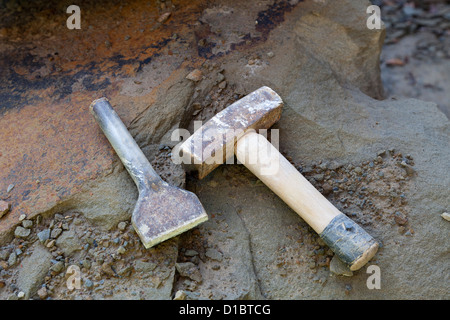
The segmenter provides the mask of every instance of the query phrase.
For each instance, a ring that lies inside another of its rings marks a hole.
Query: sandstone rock
[[[22,225],[24,228],[28,228],[28,229],[32,227],[33,223],[33,221],[31,220],[24,220],[22,221]]]
[[[209,257],[209,258],[220,262],[221,260],[222,262],[222,255],[218,250],[211,248],[205,252],[205,256]]]
[[[64,269],[65,267],[65,263],[62,261],[58,261],[52,265],[49,270],[57,274],[61,273]]]
[[[55,239],[59,237],[63,231],[61,228],[54,228],[51,232],[51,238]]]
[[[346,265],[335,255],[331,260],[330,265],[330,272],[332,272],[334,274],[344,276],[352,276],[353,274],[353,272],[349,269],[350,268]]]
[[[50,238],[51,230],[49,229],[45,229],[37,233],[38,238],[41,243],[43,243]]]
[[[200,70],[196,69],[195,69],[186,76],[186,79],[192,80],[192,81],[196,82],[201,80],[202,78],[202,72]]]
[[[24,258],[22,262],[21,261],[22,268],[19,269],[17,280],[17,287],[25,293],[25,299],[33,296],[43,282],[45,276],[51,265],[51,259],[53,258],[50,252],[46,250],[43,246],[38,243],[32,246],[33,252],[30,256]]]
[[[179,274],[184,277],[187,277],[197,282],[202,282],[202,276],[200,272],[199,271],[197,266],[191,262],[186,262],[184,263],[176,263],[175,267]]]
[[[151,262],[146,262],[139,260],[135,262],[135,266],[134,267],[137,272],[141,272],[146,273],[153,271],[157,266],[155,263]]]
[[[185,300],[187,295],[185,291],[179,290],[175,293],[174,299],[172,300]]]
[[[79,238],[74,229],[71,230],[62,232],[62,233],[58,238],[56,241],[56,245],[62,250],[66,257],[70,257],[72,255],[77,251],[81,249],[82,245],[82,244]]]
[[[8,260],[8,266],[10,267],[14,266],[17,262],[17,256],[15,252],[13,252],[9,255]]]
[[[41,300],[43,300],[47,298],[48,297],[48,293],[46,287],[41,287],[37,292],[38,295]]]
[[[127,225],[127,223],[125,222],[120,222],[118,225],[118,229],[122,231],[124,231],[126,229]]]
[[[17,226],[15,230],[14,235],[19,238],[26,238],[30,235],[31,231],[30,229],[27,229],[20,226]]]

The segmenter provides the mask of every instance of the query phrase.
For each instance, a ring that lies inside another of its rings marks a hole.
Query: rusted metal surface
[[[234,154],[234,146],[237,140],[241,137],[249,130],[267,129],[280,119],[283,103],[282,99],[273,90],[268,87],[262,87],[249,94],[231,105],[216,115],[206,123],[190,137],[180,146],[180,150],[187,168],[195,169],[198,173],[200,180]]]
[[[69,30],[66,26],[66,8],[73,3],[54,0],[30,3],[9,1],[0,13],[0,200],[6,200],[11,206],[10,212],[0,219],[0,240],[18,223],[20,215],[25,214],[29,218],[49,210],[82,190],[86,183],[109,173],[117,159],[112,149],[88,112],[88,107],[91,101],[102,96],[108,97],[126,125],[130,124],[138,115],[155,101],[160,87],[175,77],[182,78],[191,70],[206,60],[221,56],[210,54],[201,44],[208,43],[213,46],[211,38],[220,40],[220,33],[208,29],[199,19],[206,8],[217,3],[202,0],[158,1],[99,1],[79,4],[81,8],[81,30]],[[162,75],[155,86],[141,94],[130,94],[122,92],[124,81],[135,78],[143,69],[154,61],[167,57],[176,57],[173,71]],[[290,9],[286,1],[277,1],[278,5],[270,7],[258,17],[260,35],[267,34]],[[264,40],[264,36],[254,37],[245,34],[241,44],[229,46],[229,50],[240,49]],[[171,16],[158,19],[169,11]],[[14,189],[7,191],[9,185],[14,185]]]

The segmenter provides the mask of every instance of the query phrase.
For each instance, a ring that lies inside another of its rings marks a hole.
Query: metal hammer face
[[[256,90],[239,100],[235,102],[222,111],[217,114],[207,122],[181,145],[177,152],[181,151],[183,156],[184,162],[188,170],[193,170],[198,171],[199,179],[203,178],[233,155],[236,141],[244,135],[249,130],[267,129],[280,119],[282,110],[283,102],[277,93],[268,87],[264,86]]]
[[[378,243],[358,225],[335,207],[306,179],[278,151],[266,138],[250,129],[267,129],[280,118],[283,103],[280,97],[271,89],[267,87],[262,87],[236,102],[215,116],[183,143],[180,148],[183,152],[183,158],[188,160],[199,172],[201,179],[231,155],[229,149],[236,154],[237,159],[242,163],[309,224],[320,236],[324,241],[351,270],[357,270],[367,263],[375,254],[378,248]],[[263,174],[265,168],[277,168],[277,170],[269,170],[270,174]]]

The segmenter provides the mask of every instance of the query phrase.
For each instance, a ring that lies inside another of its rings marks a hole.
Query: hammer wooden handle
[[[335,207],[307,180],[301,174],[292,164],[288,162],[270,142],[263,136],[252,131],[246,134],[236,142],[235,153],[238,160],[242,163],[309,224],[321,237],[334,252],[353,270],[357,270],[373,257],[378,248],[378,243],[359,226]]]

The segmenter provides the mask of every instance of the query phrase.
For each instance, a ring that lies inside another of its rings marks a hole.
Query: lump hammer
[[[277,93],[268,87],[261,87],[226,108],[217,114],[181,144],[176,152],[181,155],[183,163],[197,171],[200,179],[204,177],[218,166],[235,154],[237,159],[243,164],[284,201],[317,232],[324,241],[352,271],[360,269],[364,265],[374,256],[378,249],[378,242],[356,223],[340,211],[327,200],[263,135],[256,133],[257,130],[270,128],[281,116],[283,102]]]

